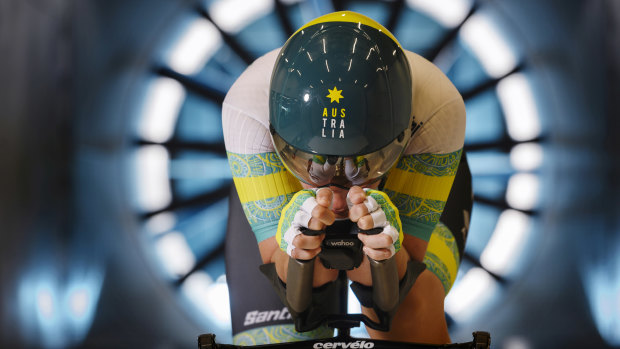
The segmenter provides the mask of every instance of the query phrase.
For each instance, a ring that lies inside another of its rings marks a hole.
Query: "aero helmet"
[[[328,14],[309,22],[292,35],[281,49],[272,72],[269,101],[270,130],[276,151],[286,166],[299,180],[316,187],[333,185],[346,187],[369,184],[383,177],[399,158],[411,138],[414,128],[412,112],[412,84],[409,64],[399,43],[387,29],[368,17],[353,12],[345,11]]]

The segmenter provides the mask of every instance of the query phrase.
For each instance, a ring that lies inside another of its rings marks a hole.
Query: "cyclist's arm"
[[[374,330],[367,328],[369,335],[374,339],[380,339],[396,341],[437,344],[443,344],[451,342],[444,313],[444,291],[442,283],[439,280],[431,271],[425,270],[418,278],[416,282],[401,305],[392,321],[392,326],[390,332],[383,332]],[[372,318],[376,319],[373,310],[367,308],[363,308],[363,313]]]
[[[414,260],[422,261],[426,252],[426,248],[432,232],[440,218],[446,203],[457,170],[461,155],[461,149],[444,154],[423,154],[407,155],[401,158],[395,167],[390,172],[383,190],[398,209],[403,228],[404,235],[409,237],[404,245]]]
[[[454,176],[460,155],[460,151],[451,156],[455,158],[454,165],[440,166],[443,176],[428,178],[423,169],[417,164],[411,167],[414,171],[402,171],[401,176],[406,180],[389,182],[393,177],[388,179],[386,192],[392,195],[394,204],[399,205],[400,216],[403,224],[404,236],[401,250],[395,255],[401,279],[407,262],[410,258],[423,262],[431,233],[442,213]],[[429,270],[425,270],[420,276],[399,307],[397,313],[392,322],[392,329],[388,332],[368,330],[372,338],[398,341],[431,343],[435,344],[450,343],[444,312],[444,304],[445,292],[443,284],[439,278]],[[430,195],[412,185],[403,184],[399,187],[388,184],[401,183],[416,184],[406,179],[421,181],[427,189],[433,181],[443,183],[446,187],[434,188],[437,193],[445,192],[445,197],[436,194]],[[348,274],[351,279],[366,285],[371,285],[370,272],[368,263],[364,263],[361,269]],[[363,308],[363,312],[368,316],[376,319],[374,311],[368,308]],[[432,202],[435,210],[421,210],[426,202]],[[416,209],[410,210],[412,201],[420,204]],[[427,157],[413,157],[410,161],[418,161]],[[439,159],[440,155],[429,158]]]
[[[235,153],[228,151],[228,156],[236,188],[247,219],[256,237],[263,263],[275,263],[278,274],[285,283],[289,256],[281,250],[275,236],[280,216],[284,207],[295,193],[301,189],[299,182],[289,174],[274,152],[251,154],[243,154]],[[315,263],[315,282],[317,286],[335,278],[333,271],[328,271],[319,263]],[[319,237],[311,237],[299,236],[311,243]],[[307,241],[303,241],[296,245],[302,248],[306,246]],[[296,257],[308,259],[304,254]]]
[[[437,276],[429,270],[425,270],[418,278],[414,285],[400,305],[396,314],[392,321],[392,326],[389,332],[376,331],[368,328],[368,332],[373,339],[381,339],[397,341],[440,344],[449,343],[450,339],[444,313],[444,286]],[[409,249],[419,249],[420,243],[418,239],[410,235],[404,235],[403,246],[395,255],[400,278],[402,278],[407,263],[411,257]],[[358,269],[348,272],[349,279],[367,285],[372,285],[369,262],[365,259],[362,265]],[[371,308],[362,307],[362,312],[374,320],[379,321]]]
[[[404,233],[401,252],[405,252],[410,258],[420,261],[424,260],[431,233],[439,220],[452,185],[463,147],[465,130],[465,108],[464,103],[457,90],[439,69],[418,55],[406,51],[415,78],[413,110],[419,129],[395,168],[391,170],[383,188],[399,211]],[[441,343],[449,343],[450,339],[445,318],[444,307],[445,290],[442,282],[432,271],[426,270],[420,275],[398,310],[393,320],[391,332],[381,332],[368,329],[369,333],[373,338],[412,342]],[[375,312],[365,307],[362,312],[373,318]]]

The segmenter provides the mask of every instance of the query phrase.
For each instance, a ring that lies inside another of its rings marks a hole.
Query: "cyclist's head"
[[[345,11],[332,13],[313,20],[294,33],[281,49],[272,74],[269,99],[270,129],[276,150],[285,165],[300,180],[313,186],[324,186],[332,184],[348,187],[352,185],[364,185],[380,179],[396,162],[412,136],[414,126],[412,112],[412,89],[410,67],[403,51],[398,42],[388,30],[368,17],[352,12]]]

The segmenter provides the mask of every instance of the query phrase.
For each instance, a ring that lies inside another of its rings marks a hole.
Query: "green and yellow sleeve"
[[[288,172],[275,152],[252,154],[240,154],[227,152],[228,158],[234,181],[245,215],[255,235],[258,243],[275,235],[282,210],[296,192],[302,189],[298,180]]]
[[[389,173],[383,191],[388,195],[399,211],[404,233],[420,238],[428,242],[435,227],[442,213],[456,174],[462,151],[462,149],[451,153],[443,154],[420,154],[403,156]]]

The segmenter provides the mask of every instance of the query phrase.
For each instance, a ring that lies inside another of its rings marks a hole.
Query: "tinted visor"
[[[369,154],[350,156],[322,155],[305,152],[295,148],[285,142],[276,132],[272,136],[277,153],[284,164],[300,181],[315,187],[334,185],[343,187],[360,186],[372,183],[382,178],[397,161],[404,149],[406,142],[396,139],[386,146]]]

